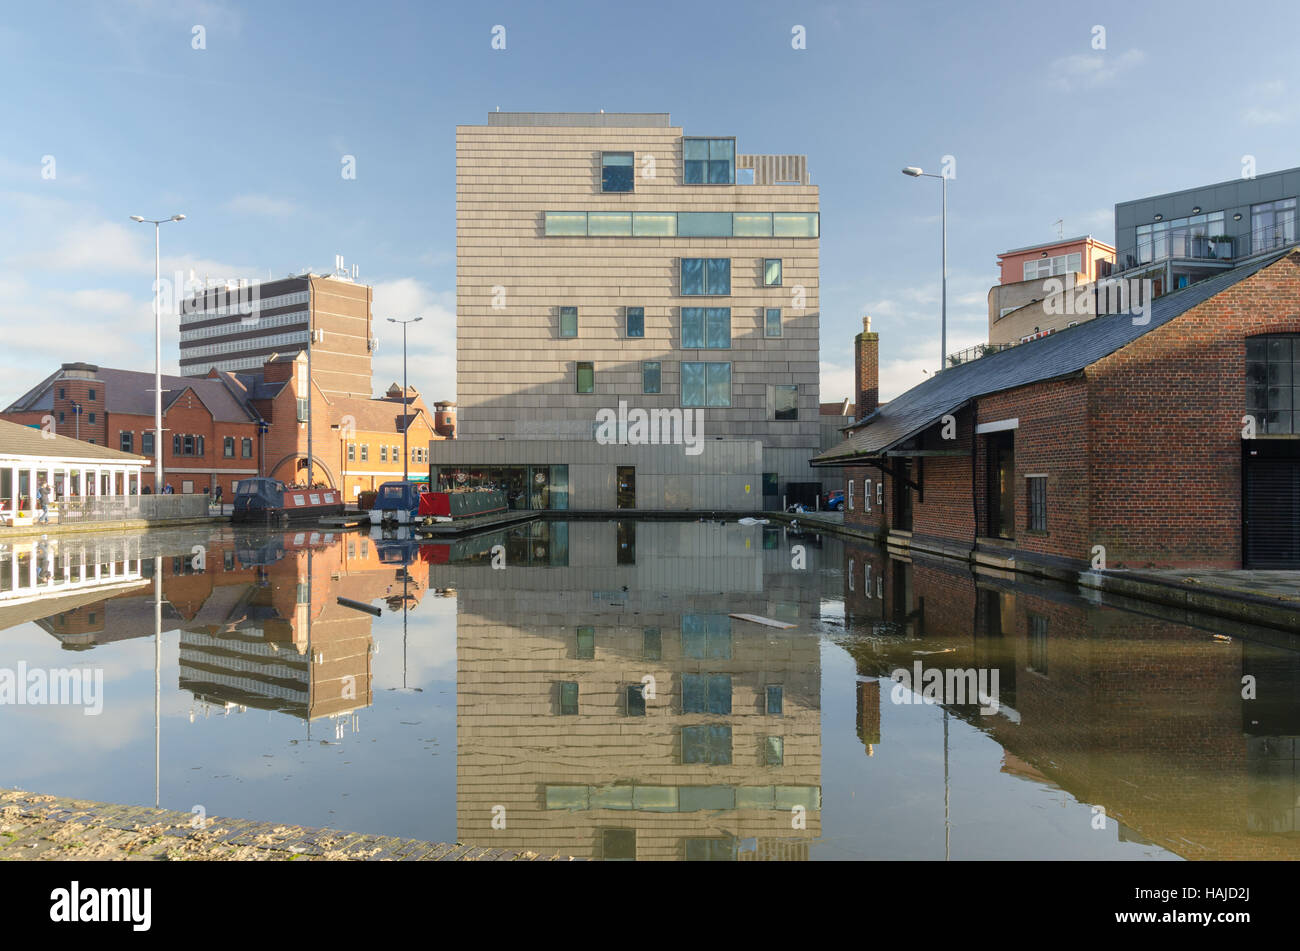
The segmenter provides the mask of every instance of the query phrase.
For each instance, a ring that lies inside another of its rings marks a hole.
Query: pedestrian
[[[43,524],[48,522],[47,494],[45,486],[38,486],[36,493],[37,504],[40,510],[40,514],[36,521]]]
[[[222,504],[223,496],[223,491],[222,486],[218,484],[215,490],[215,500],[218,505]]]

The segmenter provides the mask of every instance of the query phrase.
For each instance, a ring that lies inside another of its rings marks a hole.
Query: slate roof
[[[852,434],[843,442],[812,457],[810,465],[837,465],[855,458],[876,456],[922,431],[976,397],[1076,373],[1294,252],[1292,248],[1245,266],[1238,267],[1153,300],[1149,324],[1135,325],[1129,313],[1101,316],[1043,337],[945,370],[902,394],[846,429]]]
[[[169,407],[190,387],[212,414],[217,422],[247,422],[256,417],[253,411],[234,395],[223,380],[162,374],[164,411]],[[98,367],[94,375],[103,386],[104,411],[151,417],[154,412],[154,373],[146,371],[135,371]],[[51,408],[53,388],[61,378],[61,372],[56,372],[9,406],[5,412],[27,411]]]
[[[150,461],[144,457],[56,434],[44,432],[40,429],[7,421],[0,419],[0,455],[96,460],[108,462],[121,462],[144,463]]]

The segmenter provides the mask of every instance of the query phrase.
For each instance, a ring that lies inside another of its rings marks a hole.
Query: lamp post
[[[408,481],[408,472],[409,454],[407,434],[409,426],[407,379],[407,333],[406,329],[408,324],[421,321],[422,317],[417,316],[403,320],[389,317],[387,321],[402,325],[403,339],[403,379],[402,390],[403,412],[402,416],[403,436],[403,482]]]
[[[160,274],[160,242],[159,233],[161,222],[179,222],[186,217],[182,214],[177,214],[165,219],[147,219],[141,216],[130,216],[132,220],[138,223],[153,223],[155,227],[155,268],[154,299],[155,331],[155,475],[155,494],[162,492],[164,478],[163,447],[161,365],[161,297]]]
[[[910,166],[902,169],[903,174],[913,177],[930,177],[940,179],[942,188],[942,274],[941,297],[941,355],[939,370],[943,371],[946,366],[946,254],[947,247],[946,224],[946,185],[947,177],[941,174],[926,173],[919,167]]]
[[[74,412],[75,428],[75,438],[79,441],[79,420],[81,409],[81,404],[77,401],[72,401],[71,404]]]

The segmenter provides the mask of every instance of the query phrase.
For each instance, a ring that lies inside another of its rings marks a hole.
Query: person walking
[[[48,524],[48,488],[45,486],[38,486],[36,493],[36,499],[40,512],[39,516],[36,520],[37,523],[44,524]]]

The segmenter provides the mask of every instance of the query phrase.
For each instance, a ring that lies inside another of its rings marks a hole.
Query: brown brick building
[[[1068,574],[1091,567],[1298,567],[1300,558],[1300,413],[1296,413],[1300,360],[1300,252],[1285,252],[1157,298],[1146,315],[1113,314],[947,370],[878,409],[873,402],[875,335],[859,335],[859,418],[845,441],[817,455],[812,464],[847,467],[845,518],[848,524],[877,533],[892,545],[1037,572]]]

